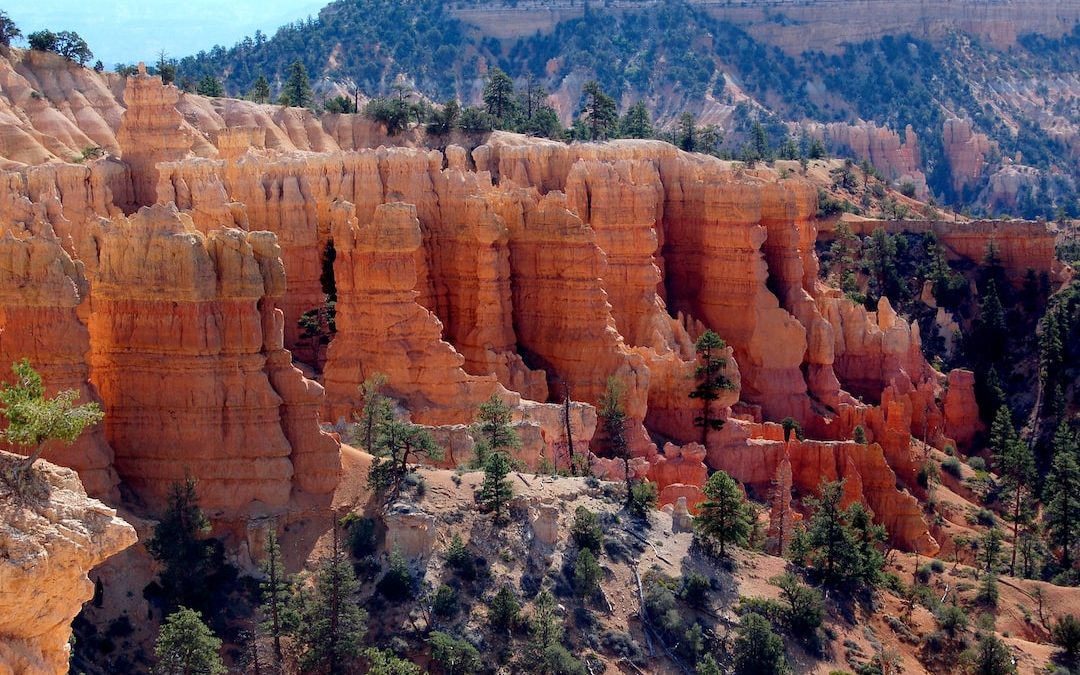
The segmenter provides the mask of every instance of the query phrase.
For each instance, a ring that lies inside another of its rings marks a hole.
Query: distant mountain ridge
[[[946,3],[814,0],[723,3],[707,0],[657,3],[650,0],[592,3],[546,0],[519,3],[362,0],[336,0],[314,18],[284,26],[272,37],[260,36],[179,60],[179,75],[193,82],[209,74],[221,78],[229,95],[244,95],[261,73],[279,85],[289,64],[300,58],[324,92],[346,90],[385,96],[402,77],[430,100],[478,103],[486,71],[498,65],[520,83],[532,79],[551,91],[551,103],[567,125],[580,110],[583,84],[594,78],[625,108],[642,99],[661,124],[669,124],[686,110],[721,128],[733,143],[743,139],[754,119],[768,126],[777,145],[787,133],[817,135],[839,153],[871,161],[898,185],[910,181],[921,195],[975,207],[987,213],[1008,212],[1029,216],[1080,215],[1076,191],[1080,166],[1080,1],[968,0]],[[801,44],[821,45],[803,52]]]

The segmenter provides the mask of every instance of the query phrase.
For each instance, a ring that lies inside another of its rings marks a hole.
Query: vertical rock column
[[[77,315],[77,309],[84,300],[87,287],[81,264],[73,261],[54,238],[46,225],[40,224],[44,235],[32,235],[29,231],[0,228],[0,375],[0,381],[10,381],[13,376],[10,369],[12,363],[26,358],[41,375],[49,396],[68,388],[80,393],[80,402],[101,401],[90,382],[86,355],[90,348],[88,331]],[[77,470],[87,490],[93,495],[116,503],[118,478],[113,467],[113,450],[105,439],[104,426],[100,424],[89,429],[71,446],[53,442],[45,451],[44,458]]]
[[[267,295],[267,283],[249,237],[239,230],[221,230],[205,236],[171,206],[157,206],[102,226],[91,316],[92,377],[106,404],[107,434],[116,451],[117,471],[152,507],[163,504],[171,485],[189,475],[197,479],[204,508],[232,513],[254,502],[281,507],[289,498],[293,476],[292,449],[281,426],[282,399],[268,381],[263,321],[257,304]],[[272,288],[282,282],[280,264],[269,281]]]
[[[144,206],[156,203],[158,175],[157,166],[159,162],[176,161],[188,155],[194,143],[189,130],[183,128],[183,118],[176,108],[180,92],[175,86],[163,84],[159,76],[147,76],[144,65],[140,64],[138,74],[127,78],[124,94],[124,101],[127,108],[122,117],[117,139],[123,160],[131,167],[135,206]]]

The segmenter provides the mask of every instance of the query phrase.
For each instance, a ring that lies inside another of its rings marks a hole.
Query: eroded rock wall
[[[5,483],[0,483],[0,547],[5,553],[0,559],[0,671],[21,675],[51,675],[67,673],[70,654],[71,622],[94,593],[94,586],[86,574],[93,568],[136,542],[135,530],[104,504],[88,497],[75,472],[40,460],[35,465],[26,496],[16,498]],[[0,451],[0,462],[7,471],[18,458]]]

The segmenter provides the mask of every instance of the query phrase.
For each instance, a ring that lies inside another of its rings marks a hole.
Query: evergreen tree
[[[181,606],[207,610],[212,588],[208,580],[213,579],[223,563],[223,549],[219,541],[205,537],[210,531],[210,523],[200,508],[194,479],[189,477],[182,483],[172,484],[166,511],[162,514],[146,547],[149,554],[164,566],[158,579],[167,606],[171,609]]]
[[[477,419],[472,428],[472,432],[477,441],[472,462],[473,468],[481,468],[485,466],[488,456],[494,452],[501,451],[508,453],[521,448],[521,440],[512,425],[513,409],[500,399],[497,394],[493,394],[488,400],[480,405]]]
[[[513,591],[507,584],[502,584],[488,606],[488,622],[493,632],[506,634],[518,623],[521,606]]]
[[[784,442],[786,443],[790,441],[792,435],[794,434],[797,439],[802,440],[802,428],[798,421],[794,418],[789,416],[784,418],[781,423],[784,435]]]
[[[753,515],[738,484],[725,471],[718,471],[708,478],[703,490],[707,500],[698,504],[699,515],[694,520],[695,530],[705,541],[718,544],[720,557],[726,556],[726,544],[746,545],[753,528]]]
[[[288,98],[288,105],[295,107],[310,107],[314,102],[314,96],[310,84],[308,73],[303,63],[298,58],[288,67],[288,77],[283,88],[283,95]]]
[[[220,655],[222,641],[215,636],[202,620],[201,613],[185,607],[181,607],[167,617],[161,627],[154,649],[158,661],[153,672],[157,675],[221,675],[227,672]]]
[[[24,359],[12,365],[15,383],[4,383],[0,390],[0,414],[7,422],[6,429],[0,432],[0,440],[16,447],[25,449],[28,458],[15,469],[16,482],[20,483],[51,441],[56,441],[69,445],[75,442],[87,428],[101,421],[105,417],[97,403],[92,402],[81,405],[74,405],[80,394],[74,390],[65,390],[50,398],[46,397],[42,378],[33,368],[28,360]]]
[[[591,597],[599,591],[602,571],[595,555],[591,550],[586,548],[579,551],[574,568],[574,586],[579,596],[586,599]]]
[[[27,36],[29,46],[31,50],[40,51],[56,51],[58,39],[57,34],[49,30],[42,30],[31,33]]]
[[[751,144],[755,159],[770,161],[772,157],[769,143],[768,134],[763,125],[759,121],[755,121],[752,125],[751,130]]]
[[[440,135],[444,135],[450,133],[459,126],[461,113],[461,107],[456,99],[450,99],[444,103],[441,109],[435,111],[432,117],[432,121],[428,125],[428,131],[433,134]]]
[[[1052,640],[1062,651],[1062,658],[1066,663],[1075,664],[1080,656],[1080,620],[1074,614],[1067,614],[1059,619],[1054,625],[1051,631]]]
[[[739,675],[782,675],[789,672],[782,639],[774,633],[768,620],[755,612],[748,612],[741,618],[733,648],[734,674]]]
[[[212,75],[208,74],[198,81],[196,88],[196,92],[200,95],[208,97],[223,97],[225,94],[224,89],[220,81]]]
[[[1053,444],[1053,458],[1046,485],[1044,521],[1051,546],[1061,551],[1059,561],[1062,568],[1067,572],[1073,568],[1076,547],[1080,537],[1080,440],[1070,429],[1067,423],[1061,423],[1055,434]]]
[[[275,662],[279,669],[285,665],[281,639],[296,626],[290,606],[293,595],[293,585],[291,579],[284,569],[280,545],[275,531],[271,530],[268,536],[266,546],[266,558],[262,566],[264,578],[260,583],[260,589],[263,597],[262,612],[265,618],[262,628],[272,639]]]
[[[694,152],[697,148],[697,118],[693,113],[685,112],[680,115],[676,135],[676,144],[681,149],[688,152]]]
[[[615,100],[604,92],[599,83],[594,80],[586,83],[584,87],[585,101],[583,112],[589,135],[589,140],[598,141],[606,140],[612,136],[618,121],[618,113]]]
[[[415,470],[415,462],[423,457],[438,462],[444,455],[444,451],[435,441],[429,429],[401,420],[392,419],[381,424],[375,444],[375,458],[369,469],[368,486],[377,493],[383,495],[383,504],[388,505],[399,497],[406,477]]]
[[[495,119],[500,129],[507,129],[511,127],[518,111],[513,81],[501,68],[495,67],[488,72],[485,82],[483,93],[483,99],[486,112]]]
[[[333,675],[346,672],[349,664],[361,654],[366,630],[367,614],[355,601],[354,596],[359,588],[352,566],[342,553],[337,534],[336,520],[333,529],[333,543],[331,556],[322,563],[315,577],[314,591],[304,604],[304,611],[297,637],[305,649],[300,662],[304,672],[323,672]]]
[[[977,352],[987,363],[999,363],[1005,355],[1008,333],[1005,312],[998,293],[996,281],[991,278],[987,283],[980,309],[978,322],[975,334],[975,344],[977,348]]]
[[[498,451],[490,454],[487,458],[484,465],[484,477],[480,491],[480,501],[486,508],[494,513],[494,519],[496,523],[502,523],[504,519],[504,510],[513,496],[512,484],[506,477],[511,469],[511,462],[505,453]]]
[[[550,592],[545,589],[539,593],[534,601],[532,614],[529,620],[529,639],[523,651],[521,660],[522,671],[535,675],[586,675],[588,671],[581,662],[568,652],[562,643],[564,631],[562,622],[557,613],[557,604]]]
[[[375,373],[363,381],[360,387],[364,403],[360,413],[353,416],[356,424],[351,433],[350,440],[360,448],[373,454],[377,451],[378,440],[383,432],[386,425],[393,420],[393,408],[391,399],[382,393],[388,378],[382,373]]]
[[[604,446],[611,457],[622,461],[626,487],[625,506],[629,511],[632,501],[633,481],[630,463],[633,458],[626,435],[628,420],[622,401],[623,385],[617,378],[609,376],[606,389],[599,402],[597,413],[603,435]]]
[[[0,45],[6,48],[10,46],[12,42],[22,37],[22,32],[15,23],[4,10],[0,10]]]
[[[477,649],[469,643],[441,631],[433,631],[427,639],[432,648],[432,660],[440,666],[445,675],[470,675],[480,672],[483,667],[483,662]]]
[[[1010,494],[1011,503],[1008,518],[1013,524],[1013,543],[1010,567],[1010,575],[1015,575],[1016,557],[1020,539],[1020,528],[1028,523],[1035,509],[1032,503],[1032,485],[1036,476],[1035,461],[1028,445],[1020,440],[1013,425],[1011,412],[1007,405],[998,409],[991,431],[991,446],[994,454],[995,466],[1001,478],[1002,487]]]
[[[722,354],[727,345],[719,335],[709,329],[694,343],[698,359],[695,375],[698,383],[690,394],[690,398],[700,400],[702,405],[702,414],[694,418],[694,426],[701,428],[701,444],[707,447],[708,431],[721,429],[725,421],[712,415],[712,403],[719,399],[722,391],[733,389],[733,385],[723,372],[727,364]]]
[[[620,136],[624,138],[649,139],[655,137],[655,130],[648,109],[643,101],[639,101],[630,107],[621,122],[620,129]]]
[[[819,498],[808,497],[805,501],[812,511],[807,528],[807,541],[810,551],[809,556],[813,566],[829,584],[836,585],[857,576],[859,572],[859,558],[853,533],[845,522],[845,514],[840,505],[843,497],[844,480],[821,483]]]
[[[992,633],[988,632],[982,635],[969,654],[972,667],[972,674],[977,675],[1011,675],[1017,672],[1012,656],[1007,646]]]
[[[364,657],[368,663],[365,675],[421,675],[425,672],[420,667],[409,661],[398,657],[391,650],[382,650],[375,648],[369,648],[364,651]]]
[[[979,543],[981,551],[980,556],[984,565],[984,569],[987,574],[993,574],[999,561],[1002,549],[1003,536],[1001,531],[997,526],[993,526],[984,533]]]
[[[857,578],[868,586],[875,586],[880,583],[885,562],[884,556],[878,547],[886,540],[887,534],[885,527],[872,522],[871,514],[861,502],[855,502],[848,507],[845,514],[845,519],[851,529],[856,546],[857,556],[857,566],[855,572]]]
[[[864,445],[867,444],[867,437],[865,431],[861,425],[857,425],[854,430],[853,435],[853,442]]]
[[[265,76],[260,73],[253,86],[250,95],[251,100],[256,103],[265,104],[270,101],[271,93],[269,82]]]
[[[168,85],[174,82],[176,75],[176,66],[175,61],[167,58],[167,53],[163,50],[158,54],[158,59],[155,65],[155,69],[157,73],[161,78],[163,84]]]

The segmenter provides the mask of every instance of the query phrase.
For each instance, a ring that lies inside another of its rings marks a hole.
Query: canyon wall
[[[571,444],[601,475],[618,478],[623,463],[612,459],[595,413],[610,377],[621,386],[635,473],[659,484],[662,502],[694,504],[709,468],[730,468],[753,488],[790,467],[794,492],[813,492],[821,476],[850,477],[854,498],[864,498],[902,547],[934,548],[914,503],[924,447],[969,444],[978,429],[971,377],[938,375],[923,359],[918,328],[898,317],[886,301],[870,313],[818,281],[816,187],[808,181],[688,153],[654,140],[571,145],[494,132],[476,147],[340,149],[368,132],[332,133],[296,117],[287,137],[307,143],[303,152],[270,139],[283,125],[227,99],[203,109],[155,79],[137,75],[124,83],[129,106],[120,123],[121,158],[23,168],[6,174],[0,213],[21,224],[7,255],[27,257],[25,240],[45,238],[50,272],[16,273],[42,287],[40,302],[23,290],[0,296],[7,307],[60,306],[72,338],[54,347],[44,324],[31,322],[48,358],[68,364],[65,377],[100,395],[108,414],[96,466],[65,458],[108,492],[117,474],[146,504],[159,506],[169,485],[189,474],[199,479],[205,506],[224,518],[284,509],[296,494],[333,491],[340,465],[337,440],[320,430],[320,419],[344,424],[363,403],[359,385],[377,372],[388,376],[387,391],[414,422],[428,425],[448,447],[447,467],[468,461],[474,445],[468,429],[480,403],[494,394],[510,405],[524,441],[522,462],[568,467]],[[730,383],[709,414],[726,421],[723,430],[704,432],[693,423],[702,403],[688,397],[696,382],[694,341],[708,328],[727,340],[725,374]],[[1002,245],[1009,266],[1044,261],[1040,243]],[[819,443],[784,444],[772,423],[791,416]],[[298,325],[306,312],[328,312],[333,293],[334,329],[312,337]],[[955,231],[957,256],[977,245],[962,226]],[[856,425],[864,427],[870,446],[850,443]],[[295,357],[323,382],[325,390],[292,365]],[[813,473],[829,461],[835,471]]]

